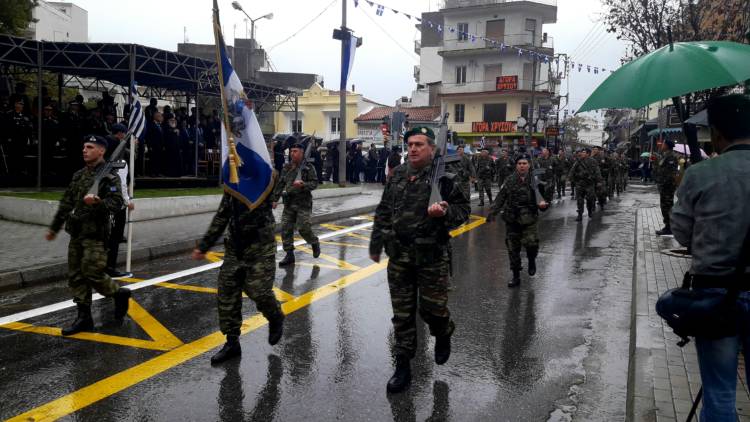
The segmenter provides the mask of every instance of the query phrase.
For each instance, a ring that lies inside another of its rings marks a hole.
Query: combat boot
[[[283,332],[283,323],[286,316],[279,310],[279,315],[274,319],[269,321],[269,328],[268,343],[273,346],[277,344],[280,340],[282,336]]]
[[[292,251],[288,251],[287,253],[286,251],[286,256],[280,261],[278,265],[281,266],[293,265],[295,263],[295,259],[294,252]]]
[[[124,288],[120,288],[114,293],[113,297],[115,305],[114,316],[116,320],[122,320],[127,313],[129,306],[129,300],[131,296],[131,290]]]
[[[521,281],[520,278],[520,269],[513,269],[513,276],[512,280],[508,283],[508,287],[512,288],[515,287],[519,286]]]
[[[81,304],[77,304],[78,312],[77,317],[71,326],[62,329],[62,335],[67,336],[75,334],[84,331],[89,331],[93,330],[94,326],[91,311],[90,305]]]
[[[578,211],[578,213],[577,217],[575,221],[580,222],[582,221],[582,216],[583,212],[582,211]]]
[[[588,211],[588,217],[591,218],[593,217],[593,212],[594,212],[593,208],[589,208]]]
[[[313,256],[314,258],[318,258],[321,254],[320,243],[318,242],[312,244]]]
[[[659,236],[663,236],[672,235],[671,227],[669,225],[665,225],[665,227],[660,230],[657,230],[655,233]]]
[[[397,393],[402,391],[408,387],[411,381],[411,376],[410,359],[404,355],[396,355],[396,368],[394,373],[387,383],[387,393]]]
[[[237,356],[241,356],[241,348],[237,335],[227,335],[227,340],[221,350],[211,357],[211,364],[213,365],[221,363]]]
[[[538,254],[538,248],[534,247],[527,249],[528,267],[528,274],[531,276],[535,275],[536,271],[536,264],[535,260]]]
[[[436,337],[435,348],[434,352],[436,364],[441,365],[445,364],[448,360],[450,356],[451,350],[451,335],[442,336]]]

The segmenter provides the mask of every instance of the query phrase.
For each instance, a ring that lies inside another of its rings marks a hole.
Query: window
[[[529,104],[522,104],[521,107],[521,116],[528,120],[529,116]]]
[[[457,25],[458,37],[458,41],[466,41],[468,38],[468,23],[458,23]]]
[[[455,104],[454,111],[455,111],[454,116],[454,122],[458,123],[462,123],[464,122],[465,110],[465,105],[463,104]]]
[[[331,117],[330,120],[330,132],[333,133],[338,133],[341,131],[340,122],[340,117]]]
[[[506,121],[507,104],[503,103],[498,103],[496,104],[484,104],[483,117],[483,121],[488,122],[502,122]]]
[[[491,20],[486,22],[486,38],[493,40],[499,43],[504,42],[505,24],[504,18],[499,20]]]
[[[456,66],[456,83],[459,84],[464,84],[466,83],[466,79],[467,67],[464,65],[460,66]]]
[[[526,19],[525,30],[528,31],[535,32],[536,30],[536,20],[534,19]]]
[[[302,125],[302,120],[291,120],[291,132],[294,133],[301,133],[303,132]]]

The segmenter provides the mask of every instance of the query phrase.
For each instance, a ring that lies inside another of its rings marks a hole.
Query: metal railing
[[[496,91],[496,81],[494,77],[490,80],[473,81],[460,84],[456,83],[443,83],[440,89],[440,94],[478,93],[481,92],[491,92]],[[532,79],[518,79],[518,90],[530,91],[532,88]],[[537,80],[536,92],[541,93],[554,93],[549,89],[549,84],[541,80]]]
[[[448,9],[464,7],[510,3],[524,1],[550,6],[557,6],[557,0],[444,0],[441,4],[441,9]]]
[[[485,41],[485,40],[477,38],[473,41],[469,38],[465,40],[458,40],[458,34],[447,32],[445,37],[441,51],[450,51],[471,49],[478,48],[499,48],[501,42],[507,46],[512,46],[530,48],[535,45],[537,48],[554,49],[554,38],[548,36],[547,41],[543,42],[541,35],[534,36],[530,33],[524,34],[507,34],[502,37]]]

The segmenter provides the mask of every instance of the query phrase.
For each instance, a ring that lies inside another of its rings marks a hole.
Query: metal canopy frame
[[[103,81],[126,87],[130,87],[133,78],[151,94],[164,98],[176,92],[193,95],[219,97],[220,91],[216,62],[174,52],[133,44],[52,42],[38,41],[6,35],[0,35],[0,64],[7,68],[25,68],[31,71],[41,70],[67,75],[64,86],[71,86],[104,89]],[[255,103],[256,112],[294,111],[296,91],[242,80],[247,97]]]

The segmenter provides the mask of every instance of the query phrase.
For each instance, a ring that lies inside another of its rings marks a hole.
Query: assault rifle
[[[546,202],[539,190],[539,185],[546,186],[547,182],[542,181],[540,178],[541,176],[545,175],[547,170],[542,168],[536,168],[534,162],[535,160],[532,153],[528,153],[531,158],[530,167],[530,173],[532,177],[532,184],[537,200],[537,205],[540,205],[542,201]]]
[[[121,160],[123,154],[128,143],[124,140],[120,142],[104,165],[98,169],[95,175],[93,184],[88,191],[88,194],[94,195],[98,195],[100,182],[108,174],[114,169],[120,169],[125,167],[125,162]],[[124,139],[128,139],[134,134],[130,131],[126,134]]]
[[[442,117],[438,135],[436,139],[436,146],[432,169],[431,180],[431,185],[432,189],[429,201],[429,205],[439,202],[443,200],[440,191],[439,183],[441,178],[445,176],[445,165],[459,160],[459,156],[456,154],[447,155],[447,145],[448,129],[447,120],[450,113],[445,113]]]
[[[298,169],[297,174],[294,181],[298,181],[302,180],[302,169],[303,165],[307,162],[311,154],[315,141],[315,130],[309,138],[308,143],[306,147],[303,159]]]

